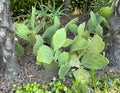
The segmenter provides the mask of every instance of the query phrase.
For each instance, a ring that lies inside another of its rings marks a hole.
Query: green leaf
[[[55,25],[48,27],[43,34],[43,36],[41,37],[46,38],[51,38],[58,29],[60,27],[58,25]]]
[[[95,53],[99,53],[103,51],[105,46],[105,45],[101,37],[97,35],[94,35],[94,36],[91,40],[88,47],[88,51],[94,52]]]
[[[99,15],[105,17],[103,18],[109,19],[113,13],[114,11],[114,7],[113,7],[105,6],[107,7],[103,7],[99,9],[98,13]]]
[[[88,53],[84,55],[81,61],[81,64],[87,68],[92,69],[94,68],[96,70],[101,69],[106,66],[109,62],[107,58],[100,54],[99,54],[92,52],[88,52]]]
[[[73,42],[73,40],[68,38],[67,38],[65,43],[64,43],[63,47],[67,47],[71,45]]]
[[[95,26],[90,19],[89,19],[87,23],[87,29],[90,33],[95,31],[96,24]]]
[[[75,67],[79,68],[80,67],[80,63],[79,58],[76,53],[74,53],[70,54],[70,56],[69,63],[71,67]]]
[[[73,42],[71,47],[71,51],[75,51],[83,49],[86,49],[88,46],[88,41],[81,37],[77,36],[74,40],[74,42]]]
[[[55,16],[54,19],[54,25],[56,25],[60,26],[60,20],[58,16]]]
[[[49,64],[43,63],[44,68],[50,71],[55,71],[59,66],[56,62],[52,62]]]
[[[90,33],[87,31],[84,32],[82,37],[87,40],[90,38]]]
[[[29,42],[31,46],[35,46],[34,45],[36,41],[34,34],[31,33],[29,36],[28,41]]]
[[[59,55],[58,59],[59,65],[66,64],[64,63],[68,62],[69,58],[69,56],[68,52],[63,52]]]
[[[90,13],[90,18],[87,23],[87,28],[89,32],[94,32],[97,24],[97,20],[96,16],[92,10]]]
[[[33,6],[32,8],[32,12],[31,19],[31,23],[32,29],[34,29],[35,19],[35,10],[36,10]]]
[[[75,19],[74,17],[71,21],[70,19],[70,23],[69,21],[68,24],[76,24],[78,21],[79,20],[77,16]]]
[[[76,24],[78,21],[78,17],[77,17],[73,19],[65,25],[65,30],[68,31],[68,26],[71,24]]]
[[[81,83],[83,84],[87,84],[85,83],[89,82],[90,75],[89,72],[83,69],[79,69],[75,71],[74,70],[73,74],[76,80]]]
[[[92,23],[92,24],[96,26],[97,24],[97,20],[96,16],[92,10],[90,13],[90,19]]]
[[[17,25],[16,23],[16,28],[15,32],[19,37],[23,38],[23,39],[28,41],[28,36],[31,32],[27,26],[23,24],[19,23]]]
[[[54,51],[55,51],[62,47],[64,44],[66,40],[66,32],[64,28],[60,28],[62,29],[57,30],[55,34],[53,35],[52,39],[52,43]]]
[[[75,24],[69,24],[68,26],[68,30],[71,32],[73,32],[77,33],[78,26]]]
[[[70,68],[69,64],[64,64],[66,65],[61,65],[58,73],[60,79],[63,79],[70,69],[71,67]]]
[[[108,20],[107,20],[103,17],[99,17],[98,20],[102,19],[100,20],[102,20],[101,24],[103,25],[101,26],[106,26],[108,29],[110,26]]]
[[[53,52],[51,48],[45,45],[42,45],[39,49],[37,55],[37,60],[38,62],[42,62],[48,64],[50,64],[53,60]]]
[[[58,50],[55,52],[54,59],[55,63],[57,61],[59,56],[61,52],[62,51]]]
[[[33,30],[35,34],[38,34],[41,29],[43,28],[43,24],[41,23],[39,23]]]
[[[96,33],[100,36],[102,37],[103,35],[103,29],[100,24],[97,24],[96,28],[95,29]]]
[[[78,28],[78,34],[79,36],[83,36],[85,28],[85,22],[81,24],[80,24]]]
[[[15,41],[15,50],[17,57],[22,57],[24,54],[24,48],[20,45],[18,41]]]
[[[43,45],[43,40],[41,36],[40,35],[36,35],[35,38],[36,38],[36,42],[34,46],[33,47],[33,54],[36,55],[37,55],[37,51],[38,51],[40,46]]]

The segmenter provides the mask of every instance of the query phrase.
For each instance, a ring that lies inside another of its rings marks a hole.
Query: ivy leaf
[[[19,37],[23,38],[23,39],[28,41],[28,36],[31,32],[28,27],[24,24],[18,23],[17,25],[16,23],[16,28],[15,32]]]
[[[69,64],[68,63],[64,65],[61,65],[58,73],[60,79],[63,79],[70,69],[71,68]]]
[[[91,40],[88,47],[88,51],[95,52],[95,53],[99,53],[103,51],[105,46],[105,45],[101,37],[97,35],[94,35],[94,36]]]
[[[36,35],[35,38],[36,38],[36,42],[33,47],[33,54],[36,55],[37,55],[37,51],[38,51],[40,46],[43,45],[43,40],[41,36],[40,35]]]
[[[88,41],[81,37],[77,36],[74,40],[74,42],[73,42],[71,47],[71,51],[75,51],[83,49],[86,49],[88,46]]]
[[[94,68],[96,70],[101,69],[106,66],[109,62],[107,58],[100,54],[99,54],[92,52],[88,52],[88,53],[84,55],[81,61],[81,64],[87,68],[91,69]]]
[[[67,52],[63,52],[59,55],[58,59],[59,65],[66,64],[64,63],[68,62],[69,58],[69,54]]]
[[[81,24],[80,24],[78,28],[78,34],[79,36],[83,36],[85,28],[85,22]]]
[[[45,45],[42,45],[39,49],[37,55],[37,60],[38,62],[42,62],[48,64],[50,64],[53,60],[53,53],[51,48]]]
[[[60,28],[62,29],[57,30],[55,34],[53,35],[52,39],[52,43],[54,51],[55,51],[62,47],[66,41],[66,32],[64,28]]]
[[[87,84],[85,83],[89,82],[90,75],[89,72],[85,71],[87,70],[81,69],[79,69],[75,71],[74,70],[73,74],[76,80],[81,83],[83,84]]]

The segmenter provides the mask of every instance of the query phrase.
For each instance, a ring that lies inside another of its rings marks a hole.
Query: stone
[[[115,10],[110,20],[110,29],[109,29],[111,36],[110,35],[111,41],[112,42],[110,46],[109,45],[106,51],[106,56],[109,60],[110,62],[110,66],[115,66],[119,68],[120,68],[120,0],[116,0],[115,3]]]

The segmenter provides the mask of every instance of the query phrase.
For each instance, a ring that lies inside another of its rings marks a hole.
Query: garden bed
[[[38,66],[36,63],[36,59],[32,52],[29,50],[25,50],[25,53],[23,57],[19,59],[18,60],[18,61],[20,65],[20,72],[18,73],[19,74],[9,80],[5,80],[3,76],[2,69],[0,71],[0,93],[12,93],[11,89],[12,89],[14,84],[21,85],[25,83],[36,82],[42,84],[46,84],[51,81],[53,77],[57,76],[57,71],[49,71],[45,69],[41,66]],[[88,14],[84,14],[75,16],[71,14],[68,15],[70,15],[69,17],[67,16],[61,17],[61,23],[62,25],[60,26],[66,26],[64,25],[72,19],[76,17],[80,18],[79,19],[78,24],[82,23],[83,22],[88,20],[89,19],[89,15]],[[116,73],[117,72],[117,68],[110,68],[108,65],[106,68],[101,70],[102,71],[98,71],[98,75],[99,73],[102,77],[103,76],[106,74],[110,74],[111,72],[111,75]]]

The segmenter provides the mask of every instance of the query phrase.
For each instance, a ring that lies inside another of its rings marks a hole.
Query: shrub
[[[59,68],[59,70],[58,74],[60,79],[63,79],[70,69],[74,68],[72,67],[76,68],[76,70],[72,72],[76,80],[83,82],[83,83],[88,81],[89,79],[89,72],[84,69],[85,68],[91,69],[93,68],[96,70],[101,69],[106,66],[109,62],[107,58],[102,55],[102,51],[104,50],[105,45],[101,37],[103,36],[103,30],[101,24],[103,22],[107,22],[103,17],[97,16],[92,12],[91,13],[91,17],[87,24],[87,26],[85,22],[81,24],[78,27],[76,24],[78,20],[78,18],[75,18],[66,24],[65,27],[61,28],[59,28],[60,26],[60,21],[58,17],[56,16],[54,19],[54,24],[46,29],[41,36],[37,33],[41,30],[37,29],[37,31],[34,29],[38,26],[35,27],[34,22],[35,22],[32,18],[34,18],[35,17],[31,17],[31,27],[32,29],[31,31],[26,25],[22,24],[17,24],[16,27],[16,34],[25,40],[27,40],[33,48],[33,53],[36,57],[37,61],[37,64],[41,64],[46,68],[50,70],[53,70]],[[70,32],[77,35],[73,38],[75,39],[68,38],[67,33],[69,33]],[[93,36],[90,35],[92,32]]]

